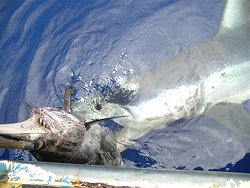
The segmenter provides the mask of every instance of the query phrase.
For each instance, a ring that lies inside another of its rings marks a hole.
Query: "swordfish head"
[[[5,138],[10,139],[14,144],[13,148],[16,148],[16,143],[22,143],[22,149],[27,149],[37,151],[43,151],[51,153],[63,154],[77,150],[81,145],[83,143],[85,130],[85,122],[81,120],[69,113],[63,110],[59,110],[55,108],[48,107],[42,108],[33,108],[28,104],[32,111],[33,115],[32,117],[25,121],[19,123],[0,125],[0,134]],[[11,144],[7,144],[6,147],[11,148]]]

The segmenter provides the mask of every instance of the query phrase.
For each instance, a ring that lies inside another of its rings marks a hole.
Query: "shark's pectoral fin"
[[[163,117],[155,117],[155,119],[146,119],[143,121],[132,121],[131,118],[129,122],[128,120],[127,123],[124,122],[120,124],[123,125],[123,129],[120,130],[116,132],[117,142],[118,140],[118,145],[121,145],[121,149],[124,146],[129,147],[137,147],[136,139],[137,139],[153,130],[160,129],[164,127],[169,123],[175,120],[171,119],[171,120],[166,116]]]

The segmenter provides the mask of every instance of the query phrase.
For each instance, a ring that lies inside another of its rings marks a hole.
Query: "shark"
[[[88,97],[84,97],[77,101],[72,105],[65,101],[63,111],[47,107],[36,109],[29,105],[32,112],[32,117],[25,121],[11,124],[4,124],[0,126],[0,134],[7,138],[0,143],[0,147],[19,148],[32,151],[38,155],[43,161],[86,163],[97,164],[122,164],[117,161],[117,156],[128,146],[135,144],[134,140],[138,139],[152,130],[159,129],[179,119],[192,117],[206,113],[211,109],[222,103],[231,104],[239,104],[250,99],[250,11],[250,0],[243,0],[237,3],[233,0],[227,0],[218,33],[213,37],[185,51],[178,54],[171,61],[159,63],[153,70],[148,71],[143,74],[136,80],[130,83],[132,88],[136,88],[137,94],[131,103],[124,105],[116,103],[104,102],[98,103],[94,100]],[[123,127],[114,132],[101,126],[99,122],[108,118],[106,117],[123,117],[113,119]],[[247,127],[237,128],[233,123],[227,122],[225,125],[242,132],[250,137],[250,131],[247,131]],[[70,91],[66,89],[65,96],[66,101],[68,101]],[[210,115],[222,122],[223,119],[210,113]],[[56,118],[51,118],[51,111]],[[96,141],[96,145],[89,144]]]
[[[225,6],[218,33],[213,37],[191,48],[176,55],[172,60],[160,63],[134,81],[130,83],[131,88],[136,88],[136,96],[129,105],[121,105],[107,102],[102,104],[102,108],[98,109],[94,108],[95,103],[91,104],[92,99],[83,98],[74,104],[74,110],[77,112],[85,111],[85,116],[99,117],[121,115],[126,115],[127,118],[114,120],[124,127],[124,128],[117,137],[122,147],[133,144],[133,141],[153,130],[160,129],[174,121],[184,118],[188,118],[200,115],[205,113],[234,130],[241,132],[250,137],[250,132],[248,127],[240,128],[232,122],[223,122],[223,118],[217,116],[210,111],[221,103],[234,104],[239,104],[250,99],[250,12],[250,1],[246,0],[238,2],[231,0],[227,0]]]

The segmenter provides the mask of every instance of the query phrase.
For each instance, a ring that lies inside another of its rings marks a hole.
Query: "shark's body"
[[[225,9],[219,32],[215,37],[188,50],[179,54],[172,61],[161,63],[153,69],[143,75],[137,80],[130,84],[138,86],[137,95],[130,105],[126,106],[108,103],[102,105],[102,110],[96,110],[86,103],[86,99],[78,102],[75,106],[75,111],[85,111],[86,116],[88,111],[90,116],[100,117],[104,116],[125,115],[129,116],[129,118],[116,121],[124,127],[120,137],[118,134],[118,140],[122,143],[127,144],[129,140],[134,140],[154,129],[158,129],[176,120],[202,114],[211,107],[221,102],[234,103],[240,103],[250,98],[250,15],[249,11],[250,7],[250,2],[246,0],[236,3],[234,1],[228,0]],[[126,132],[126,138],[123,136]]]
[[[158,129],[178,119],[191,117],[197,115],[203,114],[209,108],[221,102],[234,103],[240,103],[250,98],[250,12],[250,1],[244,0],[237,4],[232,0],[228,0],[227,3],[219,32],[215,37],[176,56],[172,61],[159,64],[155,69],[145,74],[139,79],[130,84],[138,86],[137,95],[131,104],[125,106],[123,105],[108,103],[102,104],[97,107],[86,102],[88,98],[78,101],[74,106],[72,113],[75,117],[82,116],[83,119],[88,119],[119,116],[124,115],[129,117],[116,120],[124,128],[116,132],[116,137],[119,147],[111,147],[115,154],[123,150],[125,145],[129,144],[129,141],[136,139],[154,129]],[[32,132],[37,131],[43,131],[40,129],[32,130],[22,129],[19,122],[19,128],[15,128],[15,124],[6,126],[2,126],[1,132],[5,134],[12,132],[5,130],[9,127],[17,133]],[[89,155],[93,156],[95,152],[86,154],[84,150],[76,150],[74,156]],[[99,140],[98,145],[110,143],[106,139],[112,134],[103,134],[105,139]],[[104,129],[97,124],[89,129],[90,130],[103,132]],[[32,124],[33,119],[30,119],[28,124]],[[233,16],[234,14],[234,19],[227,19]],[[94,137],[89,137],[90,141]],[[101,135],[98,132],[97,137]],[[86,143],[86,139],[82,144]]]

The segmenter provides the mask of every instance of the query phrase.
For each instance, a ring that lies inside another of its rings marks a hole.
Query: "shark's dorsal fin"
[[[233,29],[250,22],[250,1],[248,0],[227,0],[226,3],[223,15],[220,26],[220,28],[219,32],[223,32],[227,29]]]

